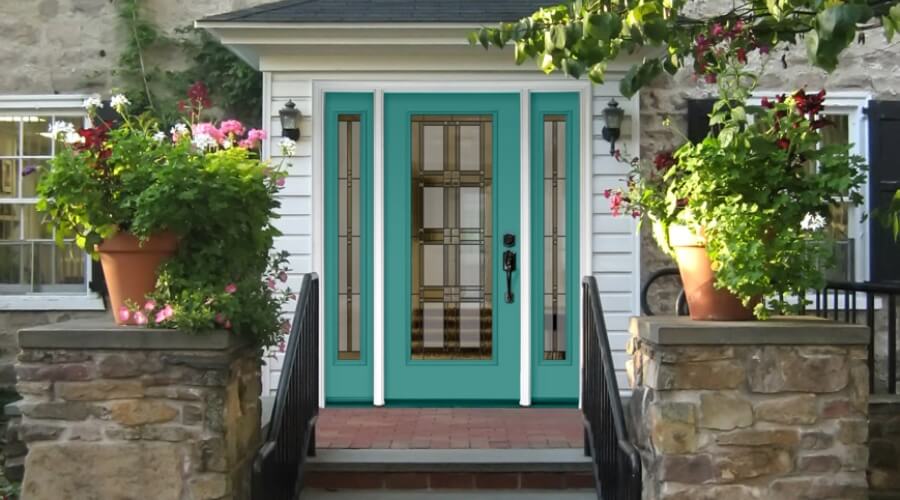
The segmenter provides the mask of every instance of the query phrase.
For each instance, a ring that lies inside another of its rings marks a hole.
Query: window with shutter
[[[883,225],[879,213],[887,208],[893,195],[900,187],[900,101],[871,101],[869,107],[869,142],[870,180],[869,185],[870,209],[874,216],[869,218],[871,255],[870,280],[877,282],[900,281],[900,245],[894,240],[891,230]]]

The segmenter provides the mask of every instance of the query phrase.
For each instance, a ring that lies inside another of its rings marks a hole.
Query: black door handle
[[[507,289],[505,297],[506,303],[513,303],[514,299],[512,291],[512,274],[516,269],[516,253],[511,250],[506,250],[503,254],[503,269],[506,273],[506,281]]]

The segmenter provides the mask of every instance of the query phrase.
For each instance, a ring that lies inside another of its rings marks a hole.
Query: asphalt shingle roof
[[[284,0],[203,18],[200,22],[345,23],[388,23],[407,22],[460,23],[486,23],[502,21],[513,21],[529,15],[540,7],[554,4],[554,0]]]

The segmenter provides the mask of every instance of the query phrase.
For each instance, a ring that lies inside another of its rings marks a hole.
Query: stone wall
[[[869,459],[868,474],[871,500],[891,500],[900,498],[900,395],[873,395],[870,400],[869,443],[870,455]]]
[[[813,500],[867,498],[866,468],[868,459],[868,371],[866,365],[866,330],[861,327],[814,320],[751,322],[726,324],[657,317],[633,321],[632,370],[634,393],[630,401],[635,435],[644,462],[644,499],[688,500],[719,499]]]
[[[196,337],[177,332],[103,326],[96,323],[72,322],[52,327],[31,329],[20,332],[21,353],[16,367],[18,389],[24,398],[17,404],[22,415],[17,435],[28,446],[22,497],[34,500],[68,498],[120,498],[123,492],[142,492],[141,498],[184,500],[249,498],[251,461],[259,444],[260,414],[260,364],[258,350],[241,346],[227,331]]]
[[[0,47],[0,66],[16,70],[0,72],[0,94],[107,93],[116,85],[115,70],[127,32],[118,18],[115,3],[110,0],[32,0],[0,2],[0,31],[3,35],[3,43]],[[176,0],[141,0],[141,4],[148,18],[153,20],[165,34],[174,34],[176,29],[192,26],[194,20],[210,15],[265,3],[270,0],[194,0],[187,2]],[[150,63],[168,70],[183,63],[178,57],[173,58],[174,48],[171,53],[153,54]]]

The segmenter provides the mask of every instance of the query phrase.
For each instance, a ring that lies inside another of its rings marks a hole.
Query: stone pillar
[[[871,396],[869,407],[870,413],[869,440],[870,457],[868,470],[871,500],[894,499],[900,498],[900,395],[885,394]]]
[[[791,319],[750,322],[695,322],[685,318],[663,317],[633,318],[630,371],[634,392],[629,404],[633,418],[632,432],[641,452],[644,469],[644,500],[736,500],[867,499],[866,469],[868,458],[868,408],[867,329],[861,326],[840,324],[818,319]]]
[[[22,497],[31,500],[71,498],[150,498],[157,500],[249,499],[251,463],[260,441],[260,353],[224,330],[206,335],[191,335],[176,331],[121,327],[99,322],[70,322],[19,331],[20,352],[16,366],[17,389],[24,399],[18,403],[22,415],[18,434],[28,447]]]

